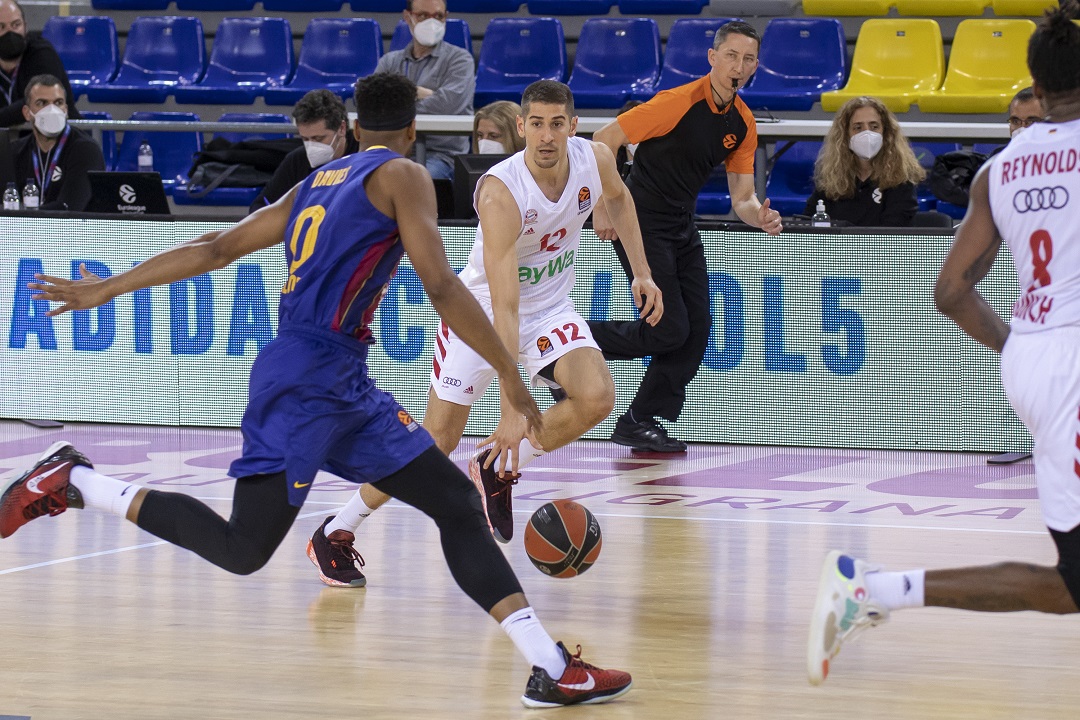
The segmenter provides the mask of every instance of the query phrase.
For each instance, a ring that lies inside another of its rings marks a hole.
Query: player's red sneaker
[[[571,655],[562,643],[556,643],[567,662],[567,666],[559,680],[553,680],[543,668],[534,667],[525,692],[520,701],[527,707],[534,708],[554,707],[577,704],[593,704],[607,702],[621,696],[630,690],[632,682],[631,676],[626,672],[601,669],[581,660],[581,647],[577,645],[577,654]]]
[[[513,535],[513,519],[511,489],[516,484],[521,474],[510,473],[505,477],[500,477],[496,470],[494,461],[488,469],[484,466],[491,449],[485,449],[472,458],[469,465],[470,476],[481,494],[484,510],[495,538],[502,543],[509,543]]]
[[[32,520],[45,515],[54,516],[63,512],[69,507],[82,508],[82,495],[70,482],[70,470],[77,465],[93,467],[89,461],[67,441],[59,441],[46,450],[32,467],[9,486],[0,498],[0,538],[9,537],[19,528]]]
[[[335,516],[329,516],[315,532],[307,544],[307,555],[311,561],[319,570],[320,578],[324,584],[333,587],[364,587],[367,579],[357,567],[362,568],[365,564],[363,558],[354,548],[355,537],[353,533],[342,529],[332,531],[328,537],[325,533],[325,527]]]

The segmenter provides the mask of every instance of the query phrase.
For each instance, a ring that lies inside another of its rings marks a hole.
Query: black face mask
[[[24,53],[26,46],[26,41],[24,36],[14,31],[9,31],[0,36],[0,59],[7,60],[12,60],[18,58]]]

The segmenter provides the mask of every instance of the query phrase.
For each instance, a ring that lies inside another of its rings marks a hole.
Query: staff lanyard
[[[51,181],[53,173],[70,133],[71,128],[68,124],[63,132],[59,140],[50,153],[49,160],[44,178],[42,177],[41,170],[41,162],[35,145],[35,151],[32,157],[35,177],[41,190],[40,196],[43,203],[47,188]]]
[[[10,76],[10,83],[6,90],[0,88],[0,92],[5,98],[9,107],[12,103],[12,96],[15,90],[15,85],[19,68],[21,66],[17,65]],[[1,70],[0,75],[7,77]]]

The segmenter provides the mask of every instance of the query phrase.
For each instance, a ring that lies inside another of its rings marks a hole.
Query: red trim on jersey
[[[347,284],[333,321],[332,326],[333,331],[340,331],[342,322],[347,316],[353,304],[371,278],[379,262],[389,249],[397,243],[399,238],[396,228],[392,234],[371,246],[361,259],[349,280]],[[361,334],[365,334],[366,325],[362,324],[358,326]],[[373,300],[376,307],[382,296],[381,293]],[[367,309],[373,313],[373,306]]]

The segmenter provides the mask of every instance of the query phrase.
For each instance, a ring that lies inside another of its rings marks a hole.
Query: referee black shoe
[[[651,418],[638,422],[631,422],[624,417],[620,417],[610,439],[618,444],[630,447],[635,451],[666,453],[682,453],[687,451],[687,444],[669,436],[667,432],[661,425]]]

